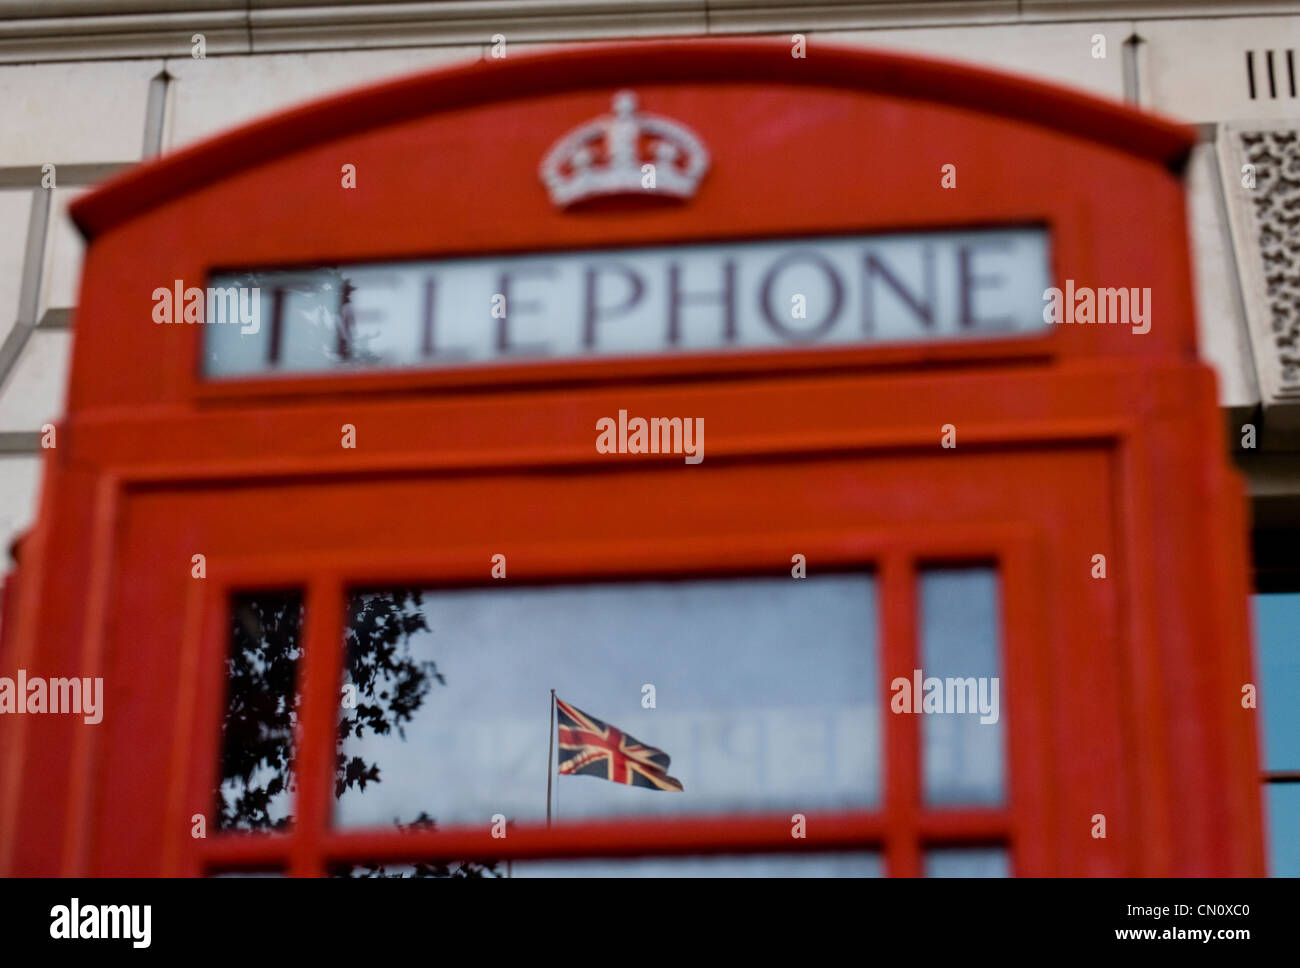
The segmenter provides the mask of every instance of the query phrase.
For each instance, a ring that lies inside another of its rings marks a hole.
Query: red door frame
[[[338,488],[401,490],[403,481],[538,480],[540,469],[569,468],[576,486],[616,473],[634,490],[665,472],[651,461],[597,459],[585,428],[616,409],[706,414],[711,448],[687,498],[709,507],[729,473],[776,481],[802,464],[829,474],[839,460],[871,458],[899,495],[929,487],[930,505],[985,507],[968,521],[920,519],[874,534],[842,504],[774,536],[753,530],[725,541],[556,542],[546,521],[518,525],[510,575],[538,579],[787,568],[794,537],[831,563],[871,563],[881,575],[887,666],[916,654],[910,571],[914,558],[996,557],[1003,568],[1007,674],[1015,689],[1008,812],[918,812],[915,728],[891,716],[884,810],[811,820],[807,848],[885,845],[891,873],[919,872],[918,841],[1013,842],[1018,873],[1262,873],[1254,723],[1238,706],[1240,684],[1250,681],[1241,487],[1225,463],[1211,373],[1196,361],[1180,166],[1193,141],[1188,131],[1117,106],[1018,79],[924,60],[816,46],[803,61],[771,41],[691,41],[597,46],[487,61],[377,86],[279,115],[129,172],[73,207],[88,239],[67,414],[47,463],[40,516],[23,550],[14,617],[6,616],[6,665],[105,677],[112,723],[80,730],[56,717],[19,717],[1,733],[0,871],[197,874],[214,866],[278,865],[316,875],[332,860],[791,849],[788,816],[513,830],[505,842],[469,830],[414,835],[329,833],[329,742],[341,651],[342,589],[362,582],[487,578],[483,548],[416,552],[374,532],[330,523]],[[1011,224],[1047,226],[1055,284],[1151,286],[1160,315],[1140,339],[1123,327],[1063,327],[1019,341],[719,354],[440,371],[207,382],[199,377],[200,328],[151,324],[147,294],[173,279],[197,280],[220,268]],[[305,587],[308,599],[297,827],[288,837],[189,837],[190,818],[215,776],[217,684],[228,592],[264,582]],[[612,90],[633,86],[650,109],[686,122],[711,146],[714,167],[695,200],[653,212],[612,206],[575,215],[553,209],[536,177],[537,160],[557,135],[607,108]],[[962,474],[940,483],[902,471],[934,458],[945,422],[959,425]],[[1045,456],[1067,463],[1084,455],[1099,468],[1071,514]],[[1113,537],[1107,582],[1092,580],[1084,545],[1099,531]],[[1026,473],[1021,492],[965,470],[986,460]],[[216,547],[206,582],[190,581],[186,548]],[[238,496],[259,489],[298,504],[258,510]],[[364,426],[363,448],[339,452],[340,424]],[[1107,842],[1089,838],[1092,813],[1112,818]],[[1079,640],[1097,616],[1109,617],[1105,642]],[[357,164],[358,189],[339,190],[341,164]],[[959,188],[941,188],[941,166],[957,164]],[[1087,764],[1065,762],[1081,747],[1094,750]],[[991,514],[1002,491],[1021,502]],[[445,523],[421,511],[415,531]],[[1034,588],[1036,574],[1059,575],[1059,584]]]
[[[172,830],[169,858],[186,860],[169,871],[198,874],[211,869],[279,869],[317,877],[334,861],[454,860],[475,857],[635,856],[646,853],[712,853],[778,850],[808,852],[837,848],[883,850],[892,875],[916,875],[920,869],[920,845],[1015,844],[1018,863],[1030,871],[1049,866],[1041,857],[1052,851],[1049,819],[1042,803],[1042,747],[1025,741],[1047,717],[1035,704],[1048,693],[1028,643],[1042,639],[1033,601],[1009,591],[1030,585],[1028,570],[1036,543],[1022,523],[918,529],[903,540],[890,528],[861,533],[783,534],[720,544],[706,538],[691,546],[679,540],[599,546],[578,542],[568,547],[513,545],[507,552],[512,565],[549,581],[682,575],[684,559],[693,577],[780,573],[792,547],[802,548],[819,569],[870,568],[878,574],[882,615],[881,708],[888,708],[888,681],[917,667],[916,570],[918,564],[996,562],[1004,579],[1002,606],[1006,628],[1007,689],[1026,696],[1024,705],[1006,713],[1012,762],[1007,807],[921,810],[917,719],[885,715],[886,797],[880,808],[840,814],[808,813],[808,838],[791,840],[789,815],[704,816],[673,821],[624,819],[595,823],[512,823],[506,845],[491,836],[487,826],[442,828],[434,834],[352,830],[332,832],[324,810],[298,810],[293,835],[273,838],[232,835],[212,839],[186,856],[182,829]],[[342,662],[342,607],[346,587],[407,584],[413,575],[432,585],[463,585],[483,578],[482,556],[417,556],[407,563],[382,550],[313,570],[307,583],[309,606],[304,640],[306,654],[327,657],[305,668],[302,742],[317,744],[301,751],[302,768],[318,775],[299,778],[301,796],[319,806],[332,803],[333,733]],[[283,587],[302,575],[301,568],[267,570],[263,562],[222,562],[223,581],[211,596],[199,686],[187,686],[186,694],[202,697],[199,714],[188,710],[176,724],[174,762],[190,762],[188,795],[174,807],[178,815],[206,802],[218,764],[213,724],[219,722],[224,654],[227,647],[229,594],[240,590]]]

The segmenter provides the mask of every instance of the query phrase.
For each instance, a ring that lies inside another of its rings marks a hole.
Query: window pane
[[[925,801],[930,805],[1001,805],[1004,801],[1004,747],[999,670],[1000,628],[997,573],[991,568],[927,569],[921,573],[921,670],[913,673],[913,693],[919,680]],[[914,711],[919,701],[913,696]]]
[[[937,848],[926,851],[924,857],[925,877],[989,878],[1010,876],[1008,851],[1001,847],[983,848]]]
[[[1300,783],[1267,783],[1265,789],[1269,844],[1269,871],[1272,876],[1283,877],[1300,877]]]
[[[546,861],[513,862],[512,877],[616,877],[639,878],[664,877],[884,877],[882,858],[877,853],[863,853],[794,855],[786,854],[762,855],[727,855],[712,857],[675,857],[608,860]]]
[[[282,878],[287,876],[283,870],[270,870],[268,871],[230,871],[209,873],[207,876],[211,878],[225,879],[234,878]]]
[[[1051,275],[1046,231],[1041,227],[1006,227],[995,229],[713,243],[701,245],[674,244],[616,250],[551,251],[539,254],[343,265],[288,270],[260,269],[211,276],[203,330],[205,375],[216,376],[449,366],[776,347],[1012,336],[1044,328],[1041,297]],[[924,319],[903,300],[873,297],[870,266],[879,257],[908,289],[927,285],[931,267],[938,265],[937,280],[961,279],[970,246],[980,250],[980,311],[976,319],[953,289],[943,284]],[[529,279],[529,341],[508,351],[493,338],[492,299],[506,273]],[[687,289],[717,286],[724,274],[734,280],[725,339],[691,307],[685,308],[680,343],[663,335],[676,330],[672,280],[679,271]],[[612,286],[600,301],[611,300],[623,285],[635,286],[636,296],[620,305],[618,326],[589,328],[579,322],[597,311],[597,287]],[[764,314],[766,304],[788,304],[795,293],[805,294],[811,308],[808,321],[774,326]]]
[[[1262,715],[1265,770],[1300,770],[1300,593],[1254,595],[1260,681],[1259,702]]]
[[[432,878],[482,878],[486,879],[508,877],[508,867],[505,861],[419,863],[385,863],[369,862],[352,864],[346,863],[335,865],[330,872],[331,877],[365,879]]]
[[[336,868],[333,877],[394,878],[462,877],[573,878],[641,878],[826,877],[884,877],[883,863],[880,854],[869,852],[838,853],[815,853],[804,856],[785,854],[736,855],[528,861],[499,861],[489,864],[458,863],[444,864],[407,863],[403,864],[361,864]]]
[[[302,595],[297,590],[234,595],[231,604],[230,644],[227,659],[227,694],[222,726],[221,771],[215,796],[216,829],[262,830],[282,828],[291,822],[294,744],[297,710],[296,678],[300,651],[299,639],[302,620]]]
[[[881,764],[874,581],[868,575],[835,575],[804,580],[760,578],[384,592],[354,595],[348,637],[348,682],[356,688],[356,708],[342,708],[336,822],[343,826],[424,822],[489,825],[497,814],[512,821],[545,818],[550,693],[672,758],[667,773],[683,783],[682,793],[632,786],[584,775],[554,776],[556,818],[561,821],[600,816],[869,807],[879,803]]]
[[[369,859],[364,859],[359,862],[340,862],[331,866],[330,876],[337,878],[372,878],[376,879],[411,878],[498,878],[508,876],[506,863],[498,860],[415,862],[379,862]],[[397,824],[398,829],[404,832],[433,829],[435,825],[429,817],[422,815],[420,819],[410,824]]]

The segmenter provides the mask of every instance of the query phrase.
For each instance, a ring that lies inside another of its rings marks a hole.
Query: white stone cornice
[[[1081,20],[1126,20],[1164,18],[1236,17],[1295,12],[1292,0],[721,0],[353,0],[347,4],[333,0],[0,0],[0,62],[188,56],[193,33],[204,33],[208,55],[349,48],[480,44],[499,33],[521,42],[553,42],[630,37],[883,28]]]

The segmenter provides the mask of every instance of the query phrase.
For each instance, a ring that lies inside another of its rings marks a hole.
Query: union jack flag
[[[666,773],[671,758],[661,750],[643,744],[629,735],[556,698],[559,754],[557,771],[561,774],[596,776],[613,782],[661,790],[683,791],[681,782]]]

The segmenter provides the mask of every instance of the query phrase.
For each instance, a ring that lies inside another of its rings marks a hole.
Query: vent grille
[[[1292,48],[1280,51],[1270,50],[1259,51],[1247,50],[1245,55],[1249,97],[1253,100],[1288,98],[1295,99],[1297,95],[1295,52]]]

